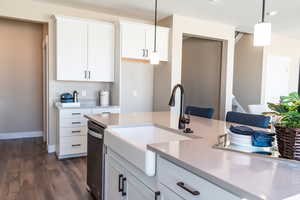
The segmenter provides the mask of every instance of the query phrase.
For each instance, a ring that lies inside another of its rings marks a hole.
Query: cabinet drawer
[[[60,138],[60,143],[61,141],[60,148],[60,155],[66,155],[75,154],[86,153],[87,151],[87,136],[75,136],[71,137],[64,137]]]
[[[79,119],[84,117],[84,115],[92,113],[90,109],[64,109],[66,110],[61,110],[60,113],[60,118],[63,119],[75,119],[73,118],[78,119],[79,117]]]
[[[87,135],[87,127],[85,126],[81,127],[69,128],[60,128],[60,136],[63,137],[78,136],[83,135]]]
[[[87,119],[83,118],[77,118],[75,119],[61,119],[60,122],[60,127],[63,128],[75,128],[87,126]]]
[[[182,168],[177,166],[170,162],[164,159],[159,158],[158,163],[158,178],[160,183],[166,186],[172,190],[180,196],[187,200],[200,200],[213,199],[232,200],[236,200],[241,199],[231,193],[226,191],[221,188],[202,178],[193,174],[190,172]]]

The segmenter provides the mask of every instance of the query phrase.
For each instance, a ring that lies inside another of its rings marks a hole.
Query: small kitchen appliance
[[[69,93],[64,93],[60,95],[60,102],[63,103],[73,103],[74,101],[73,95]]]
[[[109,106],[109,98],[110,94],[108,90],[103,90],[99,92],[99,105],[102,106]]]

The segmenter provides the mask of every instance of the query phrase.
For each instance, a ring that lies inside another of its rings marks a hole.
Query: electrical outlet
[[[136,90],[133,90],[133,96],[136,97],[138,95]]]
[[[86,90],[82,90],[81,95],[83,97],[85,97],[87,95],[87,91]]]

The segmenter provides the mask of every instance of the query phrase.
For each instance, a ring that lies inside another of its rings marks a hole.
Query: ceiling
[[[262,0],[158,0],[158,13],[160,19],[173,14],[176,14],[193,17],[201,19],[217,21],[218,22],[236,26],[238,31],[252,32],[253,28],[253,25],[259,21],[261,14]],[[108,12],[130,17],[136,17],[147,20],[153,20],[154,8],[154,0],[38,0],[41,1],[46,1],[76,7],[85,7],[85,8],[103,12]],[[300,38],[300,0],[267,0],[267,11],[278,11],[278,14],[272,17],[268,16],[267,20],[272,22],[273,26],[273,32],[295,38]]]

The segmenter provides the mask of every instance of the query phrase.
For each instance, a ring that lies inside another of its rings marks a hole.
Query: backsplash
[[[98,99],[98,92],[101,90],[107,90],[111,91],[112,85],[112,83],[107,83],[103,82],[99,83],[94,82],[88,83],[90,82],[68,82],[56,81],[55,84],[55,100],[56,102],[60,100],[60,95],[63,93],[67,93],[67,92],[72,94],[74,90],[78,91],[79,93],[79,99],[82,103],[82,101],[89,102],[94,102],[96,103]],[[86,93],[85,95],[83,94]]]

